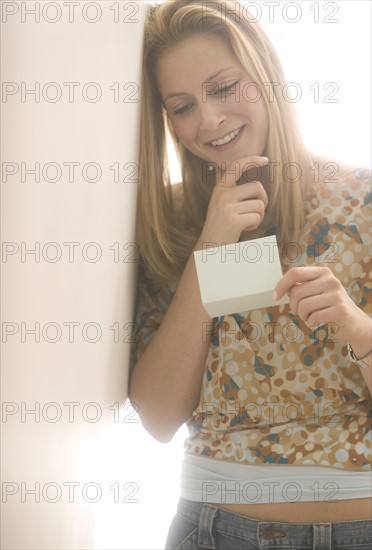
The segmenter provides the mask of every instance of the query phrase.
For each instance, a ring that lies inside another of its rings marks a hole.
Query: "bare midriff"
[[[259,519],[267,521],[298,523],[329,522],[360,520],[372,520],[372,498],[364,498],[362,499],[354,499],[323,502],[293,502],[258,504],[216,504],[214,505],[228,511],[255,519]]]

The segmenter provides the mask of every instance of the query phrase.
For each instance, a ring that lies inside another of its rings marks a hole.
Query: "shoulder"
[[[366,204],[370,203],[371,193],[371,169],[367,166],[357,166],[332,158],[323,157],[319,155],[311,155],[313,163],[311,167],[312,179],[308,194],[317,196],[319,200],[326,200],[332,197],[338,197],[343,201],[352,201],[356,198],[359,203]]]
[[[343,160],[323,156],[311,153],[311,157],[314,163],[313,169],[316,167],[318,173],[318,177],[321,182],[334,181],[338,181],[346,179],[350,180],[351,179],[367,179],[371,180],[371,169],[367,166],[358,166],[342,161]]]
[[[314,164],[312,168],[317,173],[318,181],[325,184],[343,181],[360,180],[371,183],[371,169],[367,166],[359,166],[348,163],[338,159],[323,156],[315,154],[310,154]]]
[[[345,163],[335,159],[312,155],[313,180],[306,193],[305,200],[305,214],[308,221],[324,220],[342,223],[350,223],[357,218],[363,218],[365,224],[369,218],[372,204],[371,185],[371,169],[367,166],[360,167]]]

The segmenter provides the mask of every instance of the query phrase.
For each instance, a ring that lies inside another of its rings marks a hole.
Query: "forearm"
[[[191,254],[172,300],[158,330],[136,364],[131,378],[129,392],[131,401],[138,405],[140,418],[145,427],[154,437],[164,442],[169,441],[182,423],[188,419],[198,403],[204,365],[208,350],[213,322],[201,304],[199,287],[193,254]]]

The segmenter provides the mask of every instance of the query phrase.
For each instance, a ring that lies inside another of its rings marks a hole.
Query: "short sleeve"
[[[345,178],[342,194],[342,211],[339,216],[338,228],[341,232],[341,236],[337,244],[339,249],[336,254],[342,262],[343,271],[337,273],[352,300],[368,315],[372,316],[371,307],[372,300],[370,247],[371,239],[371,208],[372,204],[371,181],[371,171],[367,168],[361,168]]]
[[[131,346],[129,373],[131,374],[139,358],[152,339],[160,325],[174,295],[176,284],[172,283],[160,285],[151,280],[142,262],[139,267],[138,274],[137,292],[135,310],[135,337],[132,341]]]

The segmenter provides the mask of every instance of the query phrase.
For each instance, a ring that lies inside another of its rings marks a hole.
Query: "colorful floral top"
[[[199,404],[187,422],[189,435],[185,442],[185,453],[243,464],[262,464],[319,465],[348,470],[369,470],[371,466],[372,442],[371,419],[372,415],[371,398],[359,367],[348,359],[345,342],[338,338],[336,322],[312,331],[291,312],[287,304],[212,319],[210,346],[205,364]],[[367,314],[371,314],[371,171],[360,167],[335,183],[317,185],[305,199],[306,222],[301,240],[289,246],[283,260],[289,266],[328,266],[342,283],[352,300]],[[150,282],[141,267],[139,275],[136,316],[138,342],[132,347],[131,368],[154,335],[172,298],[176,285],[157,286]]]

